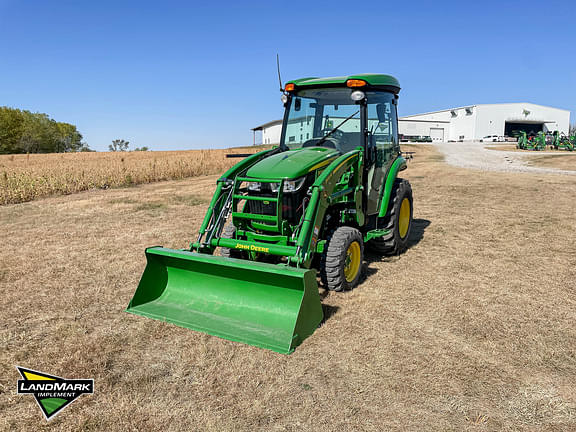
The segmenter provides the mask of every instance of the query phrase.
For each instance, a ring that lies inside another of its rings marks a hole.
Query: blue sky
[[[314,2],[310,1],[272,2],[119,1],[0,0],[0,104],[49,114],[54,119],[76,124],[92,149],[105,150],[113,138],[129,139],[131,146],[148,146],[155,150],[225,147],[252,143],[251,127],[282,116],[276,73],[275,54],[280,53],[283,81],[304,76],[327,76],[371,72],[395,74],[402,86],[399,111],[403,115],[477,103],[530,102],[572,110],[572,122],[576,122],[576,31],[574,27],[575,1],[498,1],[392,2],[350,1]]]

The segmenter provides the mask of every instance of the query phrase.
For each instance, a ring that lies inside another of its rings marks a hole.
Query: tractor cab
[[[399,154],[399,146],[397,136],[397,95],[400,88],[396,79],[390,76],[365,74],[347,77],[325,78],[309,78],[293,81],[286,84],[284,98],[285,112],[280,147],[285,150],[292,150],[310,147],[322,147],[334,149],[343,154],[360,147],[365,150],[368,164],[377,163],[382,164]]]
[[[385,177],[391,165],[401,153],[398,139],[397,120],[397,102],[400,85],[393,76],[377,74],[362,74],[353,76],[324,78],[307,78],[288,82],[285,87],[285,93],[282,97],[285,107],[280,147],[284,151],[302,150],[308,148],[329,148],[340,154],[345,154],[356,149],[362,149],[364,157],[364,169],[367,174],[368,185],[365,189],[365,210],[368,216],[377,212]]]

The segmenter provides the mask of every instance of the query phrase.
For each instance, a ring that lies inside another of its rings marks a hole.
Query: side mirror
[[[300,98],[296,98],[295,101],[295,111],[300,111],[301,107],[301,100]]]

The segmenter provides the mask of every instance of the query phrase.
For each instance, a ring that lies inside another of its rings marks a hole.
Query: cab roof
[[[398,80],[394,77],[390,75],[380,74],[359,74],[344,76],[320,78],[316,77],[309,77],[288,81],[287,84],[295,84],[296,89],[304,87],[335,87],[346,86],[346,82],[351,79],[358,79],[366,81],[368,88],[372,87],[373,88],[389,90],[398,93],[401,87]]]

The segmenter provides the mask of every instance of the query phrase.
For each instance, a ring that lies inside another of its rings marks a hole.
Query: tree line
[[[111,145],[109,145],[109,151],[112,152],[122,152],[131,151],[127,148],[129,148],[129,142],[123,139],[115,139],[117,140],[113,140]],[[137,147],[132,151],[147,151],[150,149],[146,146],[142,146],[144,147]]]
[[[0,154],[27,153],[44,153],[90,151],[88,145],[82,141],[83,137],[74,125],[53,120],[47,114],[37,113],[6,107],[0,107]]]

